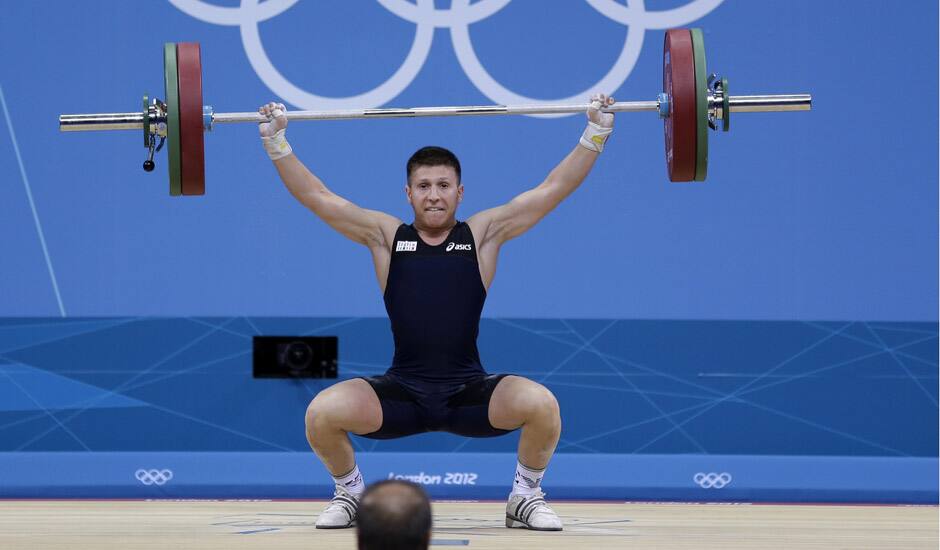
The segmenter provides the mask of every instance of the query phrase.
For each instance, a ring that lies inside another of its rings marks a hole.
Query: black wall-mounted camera
[[[338,378],[338,337],[308,336],[254,336],[253,341],[253,377],[258,378]]]

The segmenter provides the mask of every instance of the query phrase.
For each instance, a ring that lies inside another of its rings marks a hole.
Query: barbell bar
[[[806,111],[811,109],[812,97],[808,94],[730,96],[728,89],[728,80],[716,74],[707,74],[702,33],[697,29],[672,29],[665,32],[663,64],[663,90],[654,101],[632,101],[618,102],[602,110],[613,113],[638,112],[657,112],[664,122],[665,146],[668,176],[671,181],[704,181],[707,175],[708,129],[729,131],[731,113]],[[144,97],[142,110],[138,112],[59,115],[59,127],[62,132],[85,131],[142,130],[149,155],[143,166],[148,171],[153,169],[153,154],[167,144],[171,195],[202,195],[205,191],[204,146],[203,135],[217,124],[266,122],[265,118],[257,112],[216,113],[213,108],[202,103],[202,72],[199,43],[167,43],[164,48],[164,64],[166,101]],[[290,121],[504,115],[544,115],[579,113],[588,110],[589,104],[496,105],[287,111],[286,116]]]
[[[587,103],[581,104],[533,104],[511,105],[455,106],[329,110],[306,110],[289,111],[284,114],[289,121],[334,120],[495,115],[541,115],[583,113],[591,106]],[[64,132],[123,130],[142,130],[145,117],[140,111],[127,113],[65,114],[59,117],[60,130]],[[810,110],[811,96],[806,94],[768,95],[734,96],[729,97],[730,112],[777,112]],[[259,123],[268,121],[257,112],[241,112],[215,113],[207,105],[203,115],[210,117],[204,128],[210,131],[215,124],[250,123]],[[602,109],[602,111],[614,113],[631,112],[659,112],[660,101],[643,101],[621,102]],[[151,125],[166,114],[162,113],[156,117],[150,116]]]

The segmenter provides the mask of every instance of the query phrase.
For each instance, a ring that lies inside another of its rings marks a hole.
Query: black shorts
[[[374,439],[392,439],[432,431],[443,431],[470,437],[492,437],[506,434],[512,431],[493,428],[488,419],[489,401],[497,385],[507,374],[482,375],[454,388],[444,388],[439,392],[431,392],[419,399],[392,377],[385,375],[362,378],[372,386],[380,401],[383,414],[383,423],[379,430],[361,436]]]

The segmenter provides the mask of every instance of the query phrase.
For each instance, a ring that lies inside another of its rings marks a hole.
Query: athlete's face
[[[463,198],[463,186],[459,182],[455,171],[451,166],[439,165],[437,166],[418,166],[413,170],[405,189],[408,200],[414,209],[416,225],[429,228],[445,228],[454,224],[457,206]]]

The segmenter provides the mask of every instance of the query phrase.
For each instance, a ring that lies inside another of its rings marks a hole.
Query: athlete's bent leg
[[[332,475],[336,484],[336,491],[329,505],[317,518],[316,528],[346,528],[354,526],[357,514],[359,497],[365,488],[355,460],[354,453],[348,434],[367,434],[380,429],[383,419],[381,405],[375,392],[365,379],[352,379],[334,385],[318,393],[308,407],[305,418],[307,439],[311,447]]]
[[[488,413],[490,422],[495,428],[511,430],[522,427],[518,451],[520,462],[529,468],[541,470],[547,466],[558,442],[561,430],[561,421],[559,405],[552,392],[540,384],[519,376],[506,376],[499,383],[494,390],[490,400]]]
[[[311,447],[333,476],[338,477],[350,471],[355,465],[354,452],[347,433],[366,434],[378,430],[382,424],[382,409],[378,397],[368,382],[362,379],[351,379],[334,385],[318,393],[307,408],[305,419],[307,440]]]
[[[562,530],[562,523],[555,512],[547,505],[540,487],[542,477],[559,439],[561,428],[560,409],[554,395],[542,385],[518,376],[507,376],[501,380],[492,393],[488,410],[490,423],[496,428],[505,429],[522,428],[519,445],[519,459],[512,491],[506,508],[506,526],[542,530]]]
[[[562,529],[561,519],[547,504],[541,489],[542,477],[561,435],[561,413],[554,395],[545,386],[518,376],[508,376],[500,381],[490,398],[489,416],[492,427],[510,430],[522,426],[522,433],[519,439],[519,462],[516,466],[516,475],[506,508],[506,527],[519,527],[544,531],[558,531]]]

